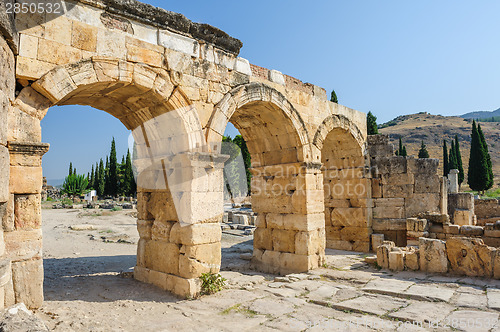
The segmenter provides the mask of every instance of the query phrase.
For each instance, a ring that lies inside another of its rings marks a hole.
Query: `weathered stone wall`
[[[406,218],[414,217],[426,212],[443,213],[447,210],[447,192],[444,179],[438,175],[438,159],[416,159],[412,157],[395,156],[393,147],[388,142],[388,136],[382,135],[368,136],[368,153],[370,157],[371,175],[371,194],[373,205],[373,219],[372,223],[373,233],[384,234],[385,239],[393,241],[399,246],[405,246],[407,241]]]
[[[327,248],[365,252],[370,251],[371,220],[371,207],[372,207],[370,182],[363,147],[358,145],[351,135],[342,129],[335,129],[330,132],[323,143],[322,156],[324,183],[326,239]]]
[[[457,225],[475,225],[476,223],[474,197],[472,193],[452,193],[448,195],[448,214],[449,214],[451,223]]]
[[[403,248],[396,247],[393,242],[387,241],[377,248],[377,264],[383,268],[390,269],[395,271],[412,270],[418,270],[431,273],[450,273],[458,275],[463,275],[475,277],[483,277],[500,279],[500,253],[497,248],[487,246],[481,239],[459,236],[453,236],[444,241],[437,239],[420,238],[419,248],[413,247]]]
[[[365,169],[364,148],[366,125],[365,114],[328,101],[325,90],[276,71],[251,65],[247,60],[237,56],[242,43],[211,26],[193,23],[180,15],[135,2],[83,1],[64,3],[69,10],[61,16],[42,14],[17,15],[15,25],[20,34],[14,76],[12,68],[2,71],[12,81],[8,111],[8,127],[4,147],[9,149],[8,167],[10,186],[3,209],[8,211],[5,224],[7,254],[12,260],[13,276],[8,298],[36,307],[41,305],[43,273],[41,254],[40,192],[42,183],[41,158],[48,148],[41,140],[40,121],[52,105],[87,105],[106,111],[120,120],[133,134],[139,149],[138,168],[152,157],[160,162],[161,153],[178,153],[188,158],[188,166],[184,171],[192,177],[185,188],[175,191],[183,204],[175,208],[171,186],[157,186],[170,171],[161,163],[152,168],[147,184],[139,177],[139,230],[141,237],[138,247],[136,278],[183,296],[195,296],[199,291],[198,277],[202,272],[218,271],[220,264],[220,229],[217,224],[222,216],[222,171],[219,158],[222,136],[229,120],[243,133],[252,157],[253,187],[252,204],[259,217],[255,234],[253,263],[264,271],[285,273],[309,270],[323,264],[325,244],[325,178],[332,187],[337,178],[321,172],[321,163],[330,158],[325,169],[338,168],[343,184],[361,184],[365,193],[341,197],[350,204],[347,210],[328,211],[331,230],[343,248],[366,251],[369,246],[371,212],[369,175]],[[346,223],[354,216],[352,224],[343,230],[335,230],[332,214]],[[212,161],[208,165],[190,157],[207,155]],[[343,148],[337,152],[328,145],[338,140]],[[178,139],[175,152],[167,143]],[[12,51],[6,63],[14,64]],[[15,78],[19,95],[14,99]],[[187,225],[181,223],[180,212],[187,221]],[[17,38],[7,38],[10,46]]]
[[[8,130],[8,116],[9,106],[14,102],[15,96],[15,62],[14,53],[17,49],[17,35],[12,23],[12,17],[6,14],[4,1],[0,1],[0,216],[3,226],[0,232],[0,309],[15,303],[15,298],[13,287],[11,262],[8,251],[6,252],[5,238],[9,239],[8,232],[10,231],[8,225],[14,222],[14,199],[9,190],[10,168],[10,158],[7,144],[8,140],[7,134]]]
[[[484,225],[488,223],[493,223],[500,219],[500,199],[474,199],[474,212],[477,218],[477,225]]]

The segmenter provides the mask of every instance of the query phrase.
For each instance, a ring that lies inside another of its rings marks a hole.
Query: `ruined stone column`
[[[455,169],[451,169],[448,175],[449,187],[449,193],[451,194],[455,194],[459,192],[458,178],[459,170]]]
[[[288,164],[258,167],[252,169],[252,207],[258,214],[254,236],[254,253],[252,261],[260,270],[267,272],[285,274],[296,272],[304,272],[322,265],[324,261],[325,241],[325,232],[323,190],[323,180],[319,164],[292,163]]]
[[[183,153],[156,164],[141,172],[138,177],[138,228],[140,236],[137,254],[137,263],[134,273],[135,278],[141,281],[154,284],[177,295],[188,297],[198,296],[200,289],[200,274],[208,272],[219,273],[221,261],[221,224],[223,213],[223,166],[227,156],[204,153]],[[164,186],[159,185],[163,180]]]
[[[40,307],[43,302],[43,272],[41,216],[41,204],[42,172],[41,164],[42,156],[49,150],[49,145],[43,143],[9,142],[8,146],[10,154],[10,193],[8,211],[3,223],[6,256],[11,261],[12,271],[12,277],[5,288],[5,304],[9,305],[22,302],[32,308]]]

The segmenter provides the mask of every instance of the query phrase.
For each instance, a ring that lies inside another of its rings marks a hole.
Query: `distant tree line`
[[[91,172],[86,175],[77,175],[76,169],[70,162],[68,175],[63,183],[63,191],[71,195],[82,195],[91,190],[96,190],[99,197],[112,196],[110,197],[125,196],[135,196],[137,188],[133,172],[132,161],[132,157],[129,150],[126,156],[122,156],[121,163],[117,162],[115,139],[113,138],[111,144],[111,150],[109,156],[106,156],[106,161],[104,165],[102,157],[99,162],[92,166]]]

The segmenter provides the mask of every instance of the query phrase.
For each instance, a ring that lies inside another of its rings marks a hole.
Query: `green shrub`
[[[224,278],[219,274],[215,274],[211,272],[206,272],[208,273],[203,273],[200,277],[200,278],[202,282],[201,289],[201,293],[204,295],[212,294],[218,292],[222,290],[226,284],[226,279]]]
[[[49,202],[53,201],[53,198],[51,197],[47,197],[47,201]]]
[[[65,197],[67,198],[65,198],[60,202],[64,205],[73,205],[73,201],[69,198]]]
[[[116,206],[112,208],[111,211],[121,211],[122,209],[122,207],[118,206]]]

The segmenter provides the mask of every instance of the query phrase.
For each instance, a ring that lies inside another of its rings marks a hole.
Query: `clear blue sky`
[[[394,1],[374,0],[272,1],[170,1],[148,0],[150,4],[183,14],[193,21],[212,24],[241,40],[244,45],[240,54],[252,63],[276,70],[323,87],[329,92],[334,88],[341,104],[365,112],[372,111],[381,123],[400,115],[426,111],[434,114],[455,115],[477,110],[493,110],[500,107],[500,1],[456,1],[446,0]],[[66,174],[69,161],[73,161],[79,172],[89,172],[91,163],[108,154],[111,138],[115,135],[119,155],[126,153],[128,132],[119,121],[103,112],[70,106],[50,109],[42,124],[43,141],[51,143],[51,149],[44,158],[44,174],[50,179],[62,179]]]

